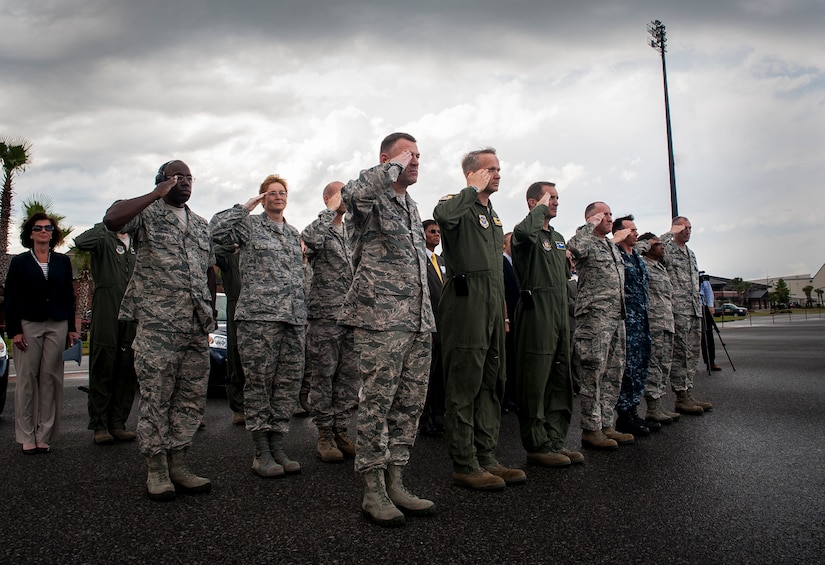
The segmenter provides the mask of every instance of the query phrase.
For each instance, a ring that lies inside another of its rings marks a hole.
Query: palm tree
[[[752,283],[745,281],[740,277],[736,277],[731,279],[730,283],[738,295],[738,301],[739,305],[748,306],[747,301],[745,298],[752,285]]]
[[[65,220],[65,216],[58,214],[52,211],[53,202],[49,196],[34,194],[22,203],[24,221],[36,213],[41,212],[45,213],[51,217],[58,226],[61,233],[61,239],[57,242],[57,247],[61,246],[65,240],[73,231],[73,226],[65,225],[61,223]]]
[[[818,296],[818,304],[821,306],[823,303],[823,293],[825,293],[825,292],[822,288],[821,288],[814,289]]]
[[[815,288],[811,285],[807,285],[802,289],[806,296],[806,307],[811,307],[812,305],[812,292]]]
[[[15,174],[25,171],[31,160],[31,145],[26,141],[14,141],[3,137],[0,141],[0,160],[2,160],[3,178],[3,186],[0,195],[0,274],[4,280],[8,264],[9,231],[11,226],[11,219],[13,188],[13,179]]]

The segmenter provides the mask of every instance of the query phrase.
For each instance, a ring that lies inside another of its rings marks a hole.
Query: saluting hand
[[[413,155],[411,151],[405,150],[389,159],[389,162],[398,163],[404,168],[408,166],[412,159]]]
[[[617,244],[625,240],[630,234],[632,230],[629,228],[625,228],[616,231],[613,235],[612,239],[613,243]]]
[[[172,177],[157,184],[153,192],[160,199],[166,196],[169,192],[177,183],[177,176],[172,176]]]
[[[491,178],[491,174],[489,170],[485,169],[480,169],[475,171],[471,171],[467,176],[467,180],[468,186],[473,186],[477,188],[479,192],[485,190]]]
[[[597,213],[592,215],[586,218],[586,222],[590,223],[594,225],[598,226],[604,218],[605,214],[604,212],[599,212]]]
[[[327,203],[327,207],[329,210],[337,212],[341,205],[342,199],[341,192],[337,191],[329,197]]]
[[[540,199],[538,200],[537,205],[544,205],[548,207],[549,207],[550,198],[551,198],[550,192],[545,191]]]
[[[244,206],[250,213],[256,208],[258,204],[262,202],[265,197],[265,193],[255,196],[247,201]]]

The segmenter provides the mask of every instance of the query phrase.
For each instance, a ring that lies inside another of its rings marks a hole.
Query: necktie
[[[442,274],[441,269],[437,261],[435,253],[431,253],[431,262],[433,265],[438,276],[440,281],[443,283],[443,278]]]

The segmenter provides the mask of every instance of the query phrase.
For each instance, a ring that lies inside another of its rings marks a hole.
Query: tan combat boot
[[[701,416],[704,412],[703,408],[692,401],[688,394],[688,391],[676,391],[676,397],[675,408],[676,412],[693,415]]]
[[[612,439],[606,437],[601,430],[589,431],[591,430],[582,430],[581,442],[583,446],[598,449],[603,449],[607,450],[618,449],[618,443]]]
[[[572,462],[570,458],[563,454],[558,452],[548,452],[544,453],[538,452],[529,453],[528,451],[527,456],[528,461],[535,464],[546,467],[562,467],[571,465]]]
[[[332,430],[328,428],[319,429],[319,437],[317,447],[317,453],[320,459],[324,462],[343,462],[344,458],[344,455],[341,450],[337,447]]]
[[[585,461],[585,457],[582,453],[577,451],[568,450],[565,448],[563,448],[558,452],[566,456],[570,459],[572,464],[583,464]]]
[[[354,458],[356,453],[356,444],[347,436],[345,428],[333,428],[335,444],[345,457]]]
[[[526,473],[520,469],[506,467],[496,462],[488,465],[482,465],[482,468],[492,475],[499,477],[504,480],[506,485],[514,485],[526,483],[527,479]]]
[[[274,461],[271,454],[266,431],[252,431],[252,436],[255,447],[255,456],[252,463],[252,470],[259,475],[266,478],[281,477],[285,476],[285,472],[283,467]]]
[[[169,475],[166,454],[160,453],[146,459],[148,470],[147,483],[147,495],[149,499],[156,501],[170,501],[174,499],[176,495],[174,486],[170,480]]]
[[[651,396],[646,396],[647,410],[645,416],[645,420],[649,421],[658,422],[661,424],[671,424],[674,420],[663,411],[661,399],[655,398]]]
[[[418,497],[406,489],[402,481],[402,474],[403,466],[397,465],[389,465],[386,470],[385,475],[386,492],[389,498],[396,507],[404,513],[414,516],[429,516],[436,513],[436,509],[435,505],[432,501]]]
[[[287,474],[296,474],[301,472],[301,465],[296,461],[289,459],[284,450],[284,437],[282,433],[278,432],[268,432],[269,436],[270,451],[275,462],[282,466]]]
[[[191,472],[188,468],[185,461],[187,452],[186,448],[171,452],[168,454],[169,477],[174,486],[183,493],[190,494],[208,493],[211,489],[211,481],[207,478],[198,476]]]
[[[453,472],[453,480],[454,484],[476,490],[486,491],[501,490],[506,489],[506,481],[501,477],[488,472],[485,468],[481,468],[469,473]]]
[[[688,389],[687,394],[688,398],[696,405],[702,408],[704,412],[708,412],[712,411],[713,407],[711,403],[697,400],[692,394],[692,389]]]
[[[613,428],[603,428],[602,432],[604,436],[617,442],[618,445],[627,445],[635,443],[635,438],[632,434],[620,432]]]
[[[383,468],[373,468],[363,474],[365,482],[365,489],[362,504],[362,512],[371,521],[381,526],[392,527],[404,525],[405,521],[404,515],[393,503],[388,496],[385,483],[385,476]]]

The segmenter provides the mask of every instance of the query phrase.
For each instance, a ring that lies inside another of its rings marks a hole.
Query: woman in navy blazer
[[[12,336],[14,362],[17,375],[15,394],[15,438],[26,454],[47,453],[50,449],[49,443],[58,435],[63,399],[63,363],[62,354],[67,344],[79,338],[75,325],[75,298],[71,263],[67,256],[53,251],[54,246],[61,240],[61,234],[54,219],[41,212],[33,215],[22,225],[21,242],[28,251],[14,257],[10,263],[5,285],[5,312],[7,333]]]

